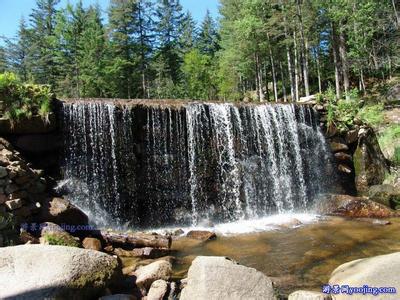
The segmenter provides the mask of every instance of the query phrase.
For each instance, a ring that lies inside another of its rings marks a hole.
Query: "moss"
[[[79,247],[79,243],[70,235],[66,233],[61,232],[59,233],[47,233],[43,236],[45,241],[50,245],[68,246],[71,247]]]

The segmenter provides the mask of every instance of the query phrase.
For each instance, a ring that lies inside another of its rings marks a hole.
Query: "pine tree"
[[[3,46],[2,48],[0,45],[0,73],[4,72],[8,69],[7,68],[6,51]]]
[[[199,36],[198,35],[197,47],[202,53],[207,55],[214,56],[219,49],[219,37],[217,29],[217,26],[212,17],[209,10],[207,10],[205,17],[201,25]]]
[[[32,12],[30,16],[31,18],[32,32],[32,46],[30,50],[32,58],[32,73],[34,80],[38,83],[48,83],[56,87],[58,70],[54,56],[55,50],[57,46],[54,32],[57,11],[56,7],[60,0],[36,0],[36,7]]]
[[[179,25],[182,23],[184,15],[179,0],[159,0],[156,10],[157,23],[156,27],[157,35],[157,40],[158,50],[155,56],[155,62],[154,66],[156,70],[157,78],[156,85],[163,85],[162,89],[155,87],[159,90],[163,90],[171,88],[175,90],[176,89],[175,85],[179,83],[179,74],[181,62],[179,51]],[[166,94],[176,96],[171,92]]]
[[[111,90],[111,95],[114,97],[129,98],[135,97],[137,93],[134,89],[134,79],[135,67],[134,58],[135,42],[133,36],[136,29],[136,21],[135,17],[137,8],[137,0],[111,0],[108,12],[109,14],[109,31],[108,62],[106,70],[107,82],[110,86]]]
[[[32,61],[31,54],[31,49],[33,41],[32,38],[32,30],[28,29],[24,18],[21,18],[17,35],[16,42],[9,40],[7,43],[7,48],[8,60],[11,68],[23,81],[27,81],[30,77]]]
[[[101,97],[105,96],[107,92],[106,83],[104,77],[105,55],[105,34],[100,15],[100,9],[98,6],[89,8],[86,13],[84,28],[78,43],[79,46],[78,55],[80,69],[81,85],[81,95],[84,97]]]
[[[190,51],[193,50],[196,45],[197,31],[196,27],[196,23],[193,18],[191,12],[187,11],[183,18],[182,22],[181,22],[179,31],[180,33],[179,42],[179,46],[182,57]]]

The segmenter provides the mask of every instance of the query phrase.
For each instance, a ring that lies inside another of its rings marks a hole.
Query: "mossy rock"
[[[42,238],[42,244],[51,245],[65,246],[72,247],[79,247],[79,244],[77,240],[66,232],[60,232],[58,233],[46,233]]]

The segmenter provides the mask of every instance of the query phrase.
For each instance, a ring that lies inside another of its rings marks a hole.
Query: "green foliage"
[[[394,154],[392,160],[396,165],[400,165],[400,147],[396,147],[394,151]]]
[[[393,151],[393,155],[390,159],[393,163],[400,165],[400,125],[396,124],[392,124],[392,125],[386,128],[385,129],[382,133],[380,133],[378,141],[382,149],[388,149],[392,148]],[[388,151],[388,152],[392,152],[392,151]]]
[[[375,126],[381,124],[384,120],[383,115],[384,106],[382,103],[374,105],[362,107],[357,116],[359,118],[368,124]]]
[[[46,242],[50,245],[55,245],[73,247],[79,247],[79,243],[71,236],[69,234],[63,233],[56,233],[58,234],[50,233],[45,233],[43,237]]]
[[[6,118],[10,119],[12,123],[16,122],[22,118],[29,118],[38,114],[46,121],[51,110],[51,100],[53,99],[53,95],[50,86],[46,85],[27,84],[23,84],[14,73],[6,72],[1,74],[0,75],[0,101],[3,101],[5,110],[4,114]]]

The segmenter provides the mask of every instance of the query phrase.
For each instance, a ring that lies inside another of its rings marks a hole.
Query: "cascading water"
[[[71,200],[87,212],[100,223],[115,226],[125,224],[150,227],[173,224],[186,225],[195,225],[203,219],[221,222],[255,218],[275,213],[294,212],[304,212],[312,205],[318,194],[326,191],[331,177],[330,155],[318,124],[317,116],[311,107],[298,105],[280,104],[240,105],[221,103],[182,103],[168,104],[160,102],[110,101],[64,101],[62,113],[66,147],[64,173]]]

